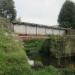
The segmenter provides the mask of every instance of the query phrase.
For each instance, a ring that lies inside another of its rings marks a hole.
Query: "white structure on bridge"
[[[65,31],[65,29],[61,28],[54,27],[50,26],[42,25],[30,23],[14,23],[14,32],[17,33],[22,34],[35,35],[52,35],[50,34],[59,35],[63,35]]]
[[[53,35],[64,35],[65,31],[65,29],[64,28],[60,28],[49,26],[36,24],[30,23],[18,22],[20,23],[13,23],[14,27],[13,25],[14,29],[13,27],[15,33],[16,33],[22,36],[29,36],[27,35],[31,36],[30,35],[36,36],[40,36]]]

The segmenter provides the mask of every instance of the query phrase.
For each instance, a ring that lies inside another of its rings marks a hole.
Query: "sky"
[[[43,24],[51,26],[54,25],[58,25],[58,22],[57,21],[60,10],[65,0],[14,0],[15,4],[15,6],[17,13],[17,18],[21,18],[21,21],[26,22],[32,23]],[[71,0],[74,1],[75,1],[75,0]]]

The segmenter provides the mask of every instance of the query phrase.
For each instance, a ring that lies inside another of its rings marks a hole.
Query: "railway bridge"
[[[65,34],[67,30],[68,29],[56,27],[46,25],[38,24],[31,23],[21,22],[15,22],[17,23],[13,23],[13,30],[20,38],[24,40],[35,39],[44,39],[49,37],[47,36],[54,35],[60,35],[61,36]]]

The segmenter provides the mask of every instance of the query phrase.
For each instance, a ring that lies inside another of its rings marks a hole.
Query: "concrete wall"
[[[65,32],[65,30],[58,29],[50,28],[39,26],[26,25],[22,25],[14,24],[14,32],[17,33],[22,34],[35,35],[53,35],[51,34],[56,35],[63,35]]]
[[[19,25],[15,24],[14,27],[14,32],[17,33],[24,34],[25,32],[25,25]]]
[[[53,29],[53,33],[54,35],[63,34],[59,32],[62,30]]]
[[[46,35],[47,35],[51,34],[52,36],[53,32],[52,30],[54,29],[46,28]]]
[[[46,35],[45,30],[45,28],[43,27],[37,27],[37,35]]]
[[[31,35],[35,35],[36,33],[36,27],[34,26],[35,27],[31,26],[27,26],[27,34]]]

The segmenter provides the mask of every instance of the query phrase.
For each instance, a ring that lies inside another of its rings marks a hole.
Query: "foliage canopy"
[[[14,5],[14,1],[12,0],[0,0],[0,17],[4,17],[5,18],[10,19],[10,21],[13,21],[15,19],[16,15],[16,11]]]
[[[63,5],[61,9],[60,13],[58,17],[58,22],[60,27],[71,28],[75,29],[75,5],[72,1],[68,0],[66,0],[66,1]]]

